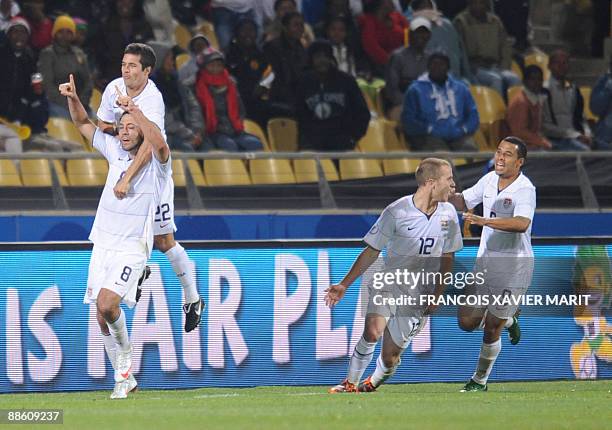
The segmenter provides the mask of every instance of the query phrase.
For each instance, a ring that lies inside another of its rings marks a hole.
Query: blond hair
[[[447,166],[452,169],[451,164],[446,160],[438,158],[427,158],[422,160],[417,169],[415,175],[418,185],[420,186],[426,183],[427,180],[434,179],[438,179],[440,175],[440,170],[443,166]]]

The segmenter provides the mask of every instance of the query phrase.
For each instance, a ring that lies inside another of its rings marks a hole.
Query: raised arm
[[[130,101],[126,109],[134,118],[135,121],[142,131],[144,138],[143,147],[145,142],[150,145],[145,147],[149,153],[150,158],[152,153],[160,163],[165,163],[168,161],[170,155],[170,151],[168,146],[158,127],[154,123],[147,119],[144,114],[137,105]]]
[[[61,95],[67,97],[68,105],[72,121],[76,126],[81,134],[87,139],[92,142],[96,129],[96,127],[89,118],[87,113],[77,94],[73,75],[69,74],[69,83],[60,84],[59,91]]]

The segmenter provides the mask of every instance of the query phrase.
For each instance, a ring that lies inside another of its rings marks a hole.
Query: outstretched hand
[[[335,284],[324,290],[325,292],[324,301],[327,306],[332,307],[338,303],[344,295],[346,290],[345,286],[341,284]]]
[[[73,74],[69,74],[69,81],[68,83],[64,83],[59,85],[59,91],[61,95],[72,99],[78,99],[78,96],[76,90],[76,86],[75,86]]]
[[[117,97],[115,104],[125,110],[126,110],[130,103],[134,104],[132,98],[127,95],[124,95],[121,91],[117,85],[115,85],[115,89]]]

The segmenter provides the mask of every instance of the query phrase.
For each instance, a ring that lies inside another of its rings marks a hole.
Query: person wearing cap
[[[260,82],[271,73],[271,68],[264,54],[257,46],[257,26],[254,20],[244,19],[237,24],[226,58],[227,67],[230,74],[236,78],[239,93],[245,105],[246,117],[255,121],[265,127],[267,120],[267,106],[261,96],[264,91],[260,86]]]
[[[188,46],[190,58],[178,71],[178,77],[181,82],[186,85],[194,85],[196,76],[199,69],[197,62],[197,55],[207,48],[211,46],[209,39],[201,33],[196,33],[191,39]]]
[[[365,135],[370,119],[370,113],[362,93],[357,84],[354,77],[337,69],[331,45],[327,40],[317,40],[311,44],[308,51],[309,61],[309,68],[298,82],[296,94],[296,113],[299,129],[299,149],[314,151],[349,151],[354,149],[359,139]]]
[[[49,102],[49,109],[51,117],[61,117],[70,119],[66,98],[61,96],[57,90],[60,84],[66,82],[69,75],[73,75],[77,86],[80,90],[81,98],[87,106],[93,90],[93,83],[86,54],[80,49],[72,44],[76,33],[76,24],[70,16],[62,15],[57,17],[53,25],[52,33],[53,37],[53,44],[42,50],[39,57],[38,69],[44,77],[44,86]]]
[[[385,75],[385,79],[386,85],[384,89],[384,93],[387,105],[387,117],[395,121],[399,121],[400,117],[404,94],[409,85],[427,70],[427,61],[426,48],[431,36],[431,22],[427,19],[423,17],[417,17],[411,21],[409,41],[410,39],[410,45],[406,47],[400,48],[391,55],[389,62],[386,66]]]
[[[446,53],[438,51],[431,54],[428,60],[428,71],[411,84],[405,95],[402,116],[402,124],[412,150],[423,151],[476,151],[477,148],[472,136],[479,127],[479,117],[476,105],[468,87],[461,81],[448,74],[450,63],[449,57]]]
[[[163,97],[165,108],[165,128],[168,146],[173,150],[186,151],[194,151],[202,144],[203,134],[203,120],[200,107],[192,91],[178,79],[174,54],[172,45],[162,42],[150,42],[149,46],[154,50],[157,60],[150,78],[156,85]]]
[[[256,137],[245,132],[243,122],[244,110],[240,96],[235,83],[225,66],[225,59],[223,53],[213,48],[209,48],[199,55],[201,67],[196,79],[196,96],[201,106],[205,125],[205,142],[200,146],[200,150],[249,151],[258,151],[264,149],[261,141]]]

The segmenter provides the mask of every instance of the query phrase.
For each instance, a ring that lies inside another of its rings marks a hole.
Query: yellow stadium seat
[[[293,167],[297,183],[318,182],[318,174],[315,160],[311,159],[297,159],[293,161]],[[339,181],[339,176],[337,170],[332,160],[328,159],[322,159],[320,160],[326,179],[329,181]]]
[[[222,159],[216,160],[208,159],[204,161],[204,174],[207,183],[211,186],[247,185],[251,184],[250,178],[243,161],[238,159]]]
[[[181,68],[183,66],[189,61],[191,57],[189,54],[185,53],[180,53],[182,54],[177,55],[175,59],[176,64],[176,68],[177,70]]]
[[[183,165],[183,160],[173,159],[172,162],[172,176],[175,187],[185,187],[186,183],[184,166]]]
[[[265,134],[259,125],[254,121],[247,119],[243,120],[244,127],[244,131],[255,136],[259,138],[263,145],[265,151],[268,152],[270,151],[270,146],[268,142],[267,138]]]
[[[451,160],[454,166],[457,167],[468,164],[468,161],[464,158],[456,158]]]
[[[414,173],[422,160],[416,159],[400,158],[402,159],[383,159],[383,168],[385,176],[392,175]]]
[[[296,179],[293,172],[289,160],[283,159],[256,159],[249,162],[251,177],[253,184],[277,184],[296,183]]]
[[[480,118],[480,128],[483,132],[490,148],[496,147],[500,138],[502,122],[505,120],[506,108],[504,101],[500,95],[496,91],[489,87],[472,85],[470,88],[471,93],[475,100]]]
[[[96,88],[94,88],[89,102],[89,106],[91,110],[93,115],[95,116],[101,103],[102,93]]]
[[[180,47],[185,50],[188,50],[188,46],[191,39],[192,35],[189,29],[179,23],[175,28],[174,32],[176,43]]]
[[[22,184],[18,171],[15,165],[12,160],[4,159],[0,159],[0,186],[21,186]]]
[[[367,106],[369,111],[373,114],[379,115],[378,114],[376,107],[371,99],[369,95],[365,90],[364,87],[360,87],[362,94]]]
[[[67,161],[67,173],[69,184],[72,186],[102,186],[105,184],[108,171],[108,166],[106,160],[96,159],[73,159]]]
[[[47,159],[27,159],[20,162],[21,177],[24,186],[44,187],[48,187],[52,186],[52,179],[51,170]],[[58,176],[59,182],[61,186],[67,186],[68,182],[62,166],[60,160],[53,160],[54,166]]]
[[[385,113],[384,110],[384,99],[383,94],[385,86],[380,86],[375,89],[375,96],[374,105],[377,113],[380,118],[384,118]]]
[[[297,123],[295,120],[288,118],[273,118],[268,121],[267,129],[270,147],[275,152],[294,152],[298,151],[298,128]]]
[[[479,150],[480,151],[488,151],[492,149],[493,148],[490,148],[488,143],[481,129],[478,129],[474,135],[474,140],[476,143]]]
[[[516,61],[512,61],[511,70],[513,72],[521,79],[521,82],[523,79],[523,74],[522,70],[520,66]]]
[[[360,139],[357,145],[357,149],[362,152],[385,152],[384,131],[384,126],[382,120],[374,119],[369,122],[368,128],[365,135]]]
[[[537,51],[524,57],[524,62],[525,66],[536,65],[542,69],[543,75],[545,81],[549,79],[550,75],[550,70],[548,69],[549,57],[547,54],[541,51]]]
[[[192,159],[187,160],[187,164],[189,171],[196,186],[203,186],[207,185],[206,181],[198,160]]]
[[[402,137],[403,133],[398,127],[397,123],[393,121],[385,119],[382,119],[384,140],[384,145],[387,151],[406,151],[408,150],[406,146],[405,141]]]
[[[585,86],[581,86],[579,89],[584,101],[584,106],[583,113],[586,120],[593,121],[597,121],[598,117],[591,111],[590,106],[590,99],[592,91],[592,88]]]
[[[340,159],[340,175],[342,180],[367,178],[384,176],[381,168],[379,160],[367,159]]]
[[[88,143],[86,144],[83,137],[75,125],[70,121],[64,118],[50,117],[46,125],[49,136],[62,140],[78,143],[82,145],[84,150],[90,150],[90,147]]]
[[[521,92],[523,87],[518,85],[517,86],[513,86],[508,88],[507,93],[507,98],[509,103],[512,101],[515,96]]]
[[[219,45],[214,26],[211,22],[207,21],[204,21],[201,25],[199,29],[199,31],[207,37],[212,47],[219,49]]]

